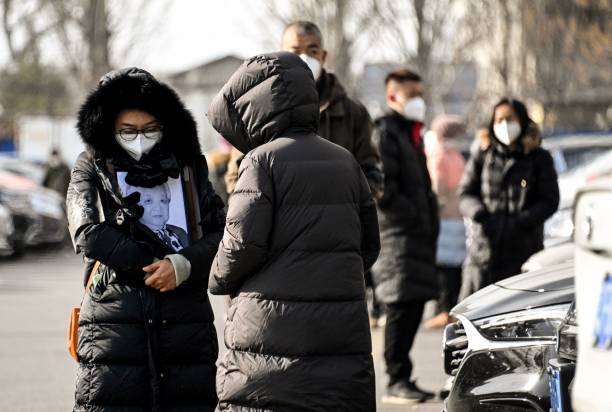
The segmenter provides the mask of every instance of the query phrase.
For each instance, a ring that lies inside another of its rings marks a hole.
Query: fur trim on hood
[[[174,90],[156,79],[149,73],[141,69],[133,67],[112,71],[102,77],[97,88],[90,93],[81,107],[78,114],[77,129],[88,150],[97,156],[112,158],[122,151],[115,139],[115,121],[120,112],[127,109],[135,109],[145,111],[157,119],[163,127],[163,136],[160,144],[181,161],[190,161],[202,155],[198,139],[196,124],[192,116]]]
[[[521,144],[522,150],[524,154],[528,154],[541,146],[542,138],[538,127],[535,123],[531,122],[528,126],[526,133],[521,137],[519,141]],[[485,151],[491,146],[492,142],[495,138],[489,134],[489,130],[484,128],[478,130],[476,134],[481,150]]]

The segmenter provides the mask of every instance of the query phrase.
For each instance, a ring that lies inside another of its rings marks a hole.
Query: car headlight
[[[545,222],[544,229],[545,238],[549,239],[562,238],[562,239],[571,238],[574,229],[572,208],[566,208],[558,211],[549,219]]]
[[[29,198],[32,210],[40,215],[62,220],[65,215],[63,207],[63,199],[59,196],[55,196],[48,192],[40,191],[38,192],[32,192]]]
[[[12,233],[14,229],[13,221],[12,216],[8,208],[0,204],[0,233],[7,235]]]
[[[557,345],[557,351],[560,356],[561,357],[575,361],[577,357],[577,337],[578,329],[576,309],[573,303],[567,313],[567,315],[560,325],[558,330]]]
[[[562,304],[558,305],[524,310],[485,318],[474,322],[474,324],[482,335],[491,340],[555,340],[557,329],[566,315],[570,304]]]
[[[26,193],[15,192],[7,190],[0,190],[0,201],[7,207],[12,211],[20,213],[28,213],[31,209],[30,201]]]

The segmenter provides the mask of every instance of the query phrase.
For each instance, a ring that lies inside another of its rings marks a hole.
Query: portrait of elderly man
[[[140,192],[140,199],[139,204],[145,209],[139,221],[152,231],[174,251],[178,251],[189,244],[189,239],[186,231],[180,227],[167,223],[170,217],[170,207],[172,198],[169,183],[165,183],[151,188],[137,187],[126,185],[125,194],[127,196],[135,192]]]

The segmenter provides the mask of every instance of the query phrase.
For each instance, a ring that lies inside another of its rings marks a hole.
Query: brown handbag
[[[77,362],[78,362],[77,346],[78,342],[78,327],[80,312],[80,306],[78,307],[73,307],[70,312],[68,334],[67,339],[67,343],[68,351],[72,358]],[[90,274],[87,283],[83,296],[83,299],[88,292],[94,277],[100,265],[100,261],[96,261]]]

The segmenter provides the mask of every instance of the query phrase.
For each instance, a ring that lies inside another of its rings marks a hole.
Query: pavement
[[[40,250],[29,252],[18,258],[0,261],[0,412],[50,412],[71,410],[74,396],[74,384],[76,365],[68,354],[66,347],[66,333],[70,309],[79,304],[82,294],[82,261],[70,249]],[[415,373],[419,386],[434,391],[440,390],[445,380],[441,356],[441,331],[421,331],[416,339],[412,357],[415,364]],[[377,381],[377,392],[378,400],[382,396],[385,382],[382,354],[383,341],[381,329],[375,329],[372,334]],[[440,400],[412,406],[399,406],[379,405],[378,412],[414,411],[419,412],[439,412],[443,406]],[[217,316],[216,323],[219,332],[223,326],[223,298],[212,297],[211,301]]]

